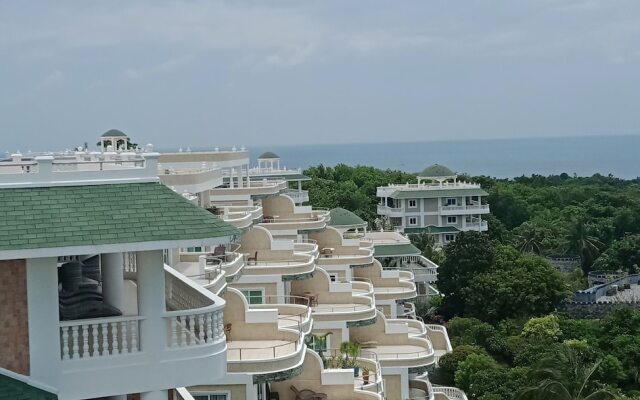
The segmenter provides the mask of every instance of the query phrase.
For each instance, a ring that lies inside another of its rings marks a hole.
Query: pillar
[[[123,273],[124,269],[124,265],[123,253],[117,252],[119,253],[109,253],[101,255],[101,272],[103,284],[102,291],[103,291],[104,301],[108,304],[122,311],[124,307],[124,277]]]
[[[159,358],[164,351],[167,344],[167,323],[163,317],[166,308],[165,303],[165,274],[163,266],[163,254],[162,250],[154,250],[137,252],[137,275],[138,305],[139,315],[145,318],[141,321],[140,338],[140,344],[143,351],[155,358]],[[147,399],[155,399],[155,397],[150,397]],[[166,393],[164,399],[166,399]]]
[[[146,392],[141,393],[141,400],[167,400],[168,398],[168,391],[166,390],[160,390],[156,391]]]
[[[58,387],[58,376],[61,362],[58,299],[57,258],[35,258],[26,260],[27,276],[27,299],[30,370],[30,377],[35,381],[54,387]]]

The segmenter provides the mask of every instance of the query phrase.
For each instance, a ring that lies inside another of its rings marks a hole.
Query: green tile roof
[[[193,204],[167,187],[158,183],[134,183],[105,185],[0,189],[0,251],[130,243],[206,239],[239,234],[238,230],[207,211]]]
[[[435,177],[437,178],[450,177],[457,175],[447,167],[439,164],[434,164],[424,169],[418,176],[423,177]]]
[[[28,384],[4,375],[0,375],[0,400],[56,400],[58,397],[54,394],[42,390],[29,385]]]
[[[374,257],[393,257],[402,256],[417,255],[422,254],[420,250],[412,244],[408,243],[409,244],[400,244],[374,245]]]
[[[404,234],[416,233],[420,233],[424,232],[433,234],[444,233],[456,233],[461,231],[453,226],[446,226],[442,227],[434,226],[429,226],[425,227],[404,228]]]
[[[396,199],[432,198],[447,197],[470,196],[488,196],[487,192],[480,188],[460,188],[456,189],[441,189],[419,190],[405,190],[399,189],[392,193],[390,197]]]
[[[341,227],[362,227],[367,225],[367,222],[362,219],[352,212],[347,210],[343,208],[338,207],[330,210],[330,216],[331,218],[329,224],[330,226]]]
[[[258,159],[276,159],[280,158],[278,155],[270,151],[269,151],[262,153],[259,157],[258,155]]]
[[[119,130],[115,129],[111,129],[106,132],[102,134],[102,137],[123,137],[127,136],[125,133]]]

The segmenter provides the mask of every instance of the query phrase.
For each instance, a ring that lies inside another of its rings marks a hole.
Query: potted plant
[[[340,347],[340,352],[345,355],[344,362],[343,364],[344,368],[354,368],[354,377],[358,377],[360,368],[357,362],[357,358],[360,352],[361,347],[358,343],[352,342],[343,342]]]
[[[367,366],[363,365],[362,368],[362,375],[363,381],[365,385],[369,383],[370,374],[370,370]]]
[[[327,339],[326,341],[327,336],[331,335],[333,332],[327,332],[327,333],[320,335],[313,334],[309,335],[305,338],[305,344],[309,347],[315,351],[317,351],[320,357],[323,361],[324,368],[327,368],[327,361],[324,355],[324,351],[326,351],[326,345]]]

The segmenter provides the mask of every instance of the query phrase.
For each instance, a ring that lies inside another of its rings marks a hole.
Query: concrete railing
[[[438,386],[434,385],[432,386],[434,394],[443,394],[451,400],[467,400],[466,394],[461,390],[455,387]]]

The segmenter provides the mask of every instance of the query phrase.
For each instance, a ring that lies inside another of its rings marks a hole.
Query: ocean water
[[[281,157],[281,165],[289,168],[306,167],[322,164],[332,166],[341,163],[349,165],[363,165],[401,170],[409,172],[417,172],[434,163],[446,165],[455,172],[506,178],[535,174],[547,175],[564,173],[588,176],[598,173],[605,175],[611,174],[624,179],[633,179],[640,176],[640,136],[610,136],[606,137],[577,137],[526,139],[507,139],[387,143],[335,144],[292,146],[249,146],[253,166],[258,155],[265,151],[273,151]]]

